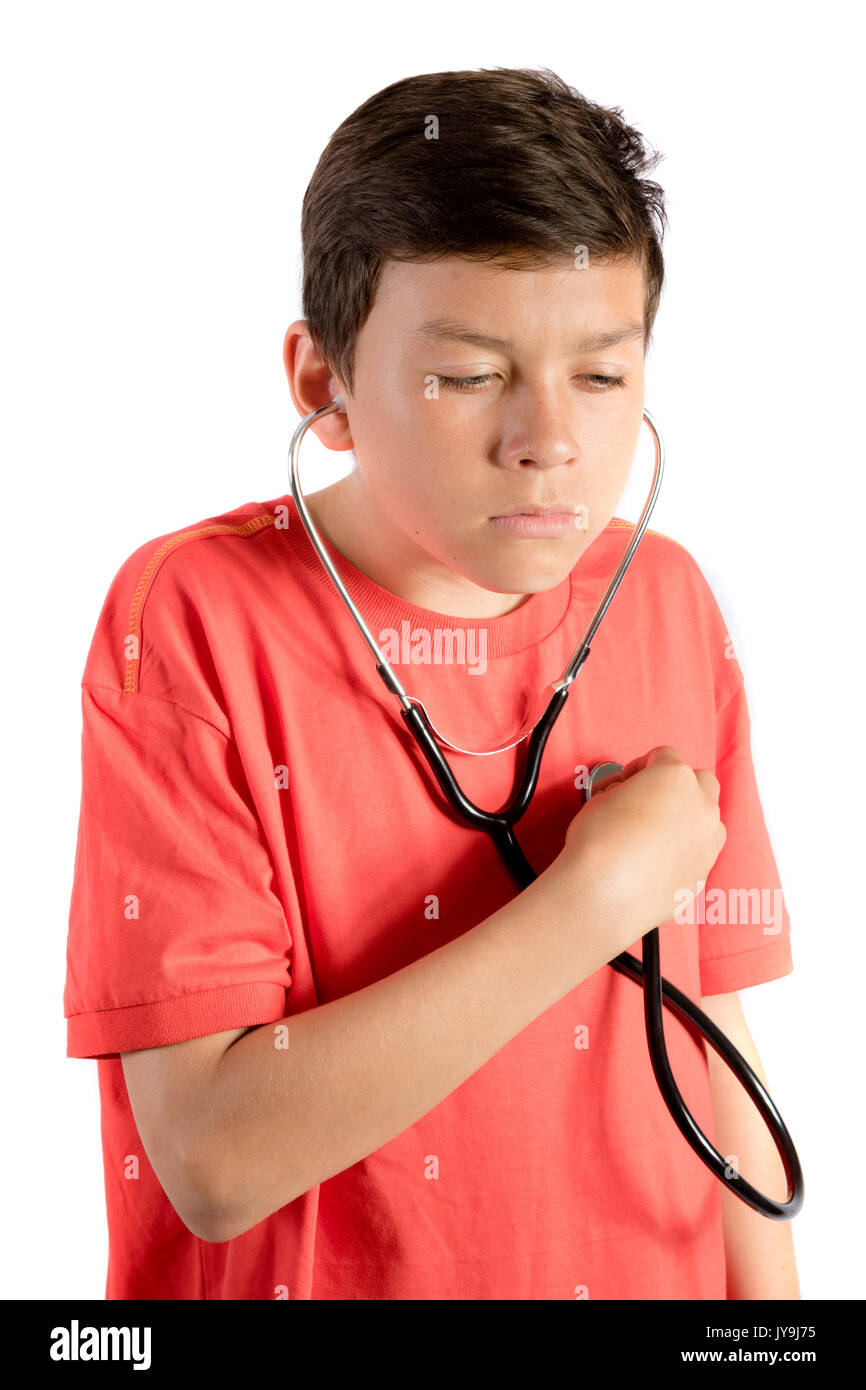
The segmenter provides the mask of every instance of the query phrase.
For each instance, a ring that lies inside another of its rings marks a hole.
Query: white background
[[[863,316],[861,60],[854,6],[645,4],[509,7],[452,5],[98,4],[5,6],[0,47],[3,153],[2,339],[6,670],[3,693],[5,845],[2,1081],[5,1100],[3,1297],[103,1298],[107,1255],[96,1063],[66,1058],[62,995],[79,792],[79,679],[103,598],[118,567],[139,544],[241,504],[287,492],[286,454],[295,414],[280,358],[284,330],[300,313],[299,217],[303,192],[329,135],[364,99],[402,76],[445,69],[548,66],[593,100],[616,106],[666,156],[653,175],[665,186],[671,229],[664,245],[668,279],[648,364],[646,402],[666,437],[666,480],[651,525],[683,542],[701,566],[726,616],[748,687],[758,783],[792,921],[794,974],[741,994],[778,1105],[796,1142],[807,1180],[806,1206],[793,1227],[804,1299],[862,1299],[863,1074],[861,945],[863,629]],[[351,455],[329,456],[308,433],[303,476],[308,493],[338,474]],[[649,476],[648,442],[641,474],[617,511],[636,519]]]

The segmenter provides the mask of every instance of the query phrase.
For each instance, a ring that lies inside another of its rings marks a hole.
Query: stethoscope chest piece
[[[590,799],[599,782],[604,778],[622,771],[622,765],[612,761],[608,761],[597,764],[591,771],[589,777],[589,783],[586,789],[586,801]]]

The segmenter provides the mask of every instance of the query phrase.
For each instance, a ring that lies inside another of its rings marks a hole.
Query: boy
[[[744,684],[720,612],[695,562],[676,542],[648,531],[548,744],[537,793],[518,830],[538,880],[519,894],[489,840],[449,816],[287,496],[250,504],[150,542],[127,559],[111,586],[85,667],[82,808],[71,911],[65,1004],[71,1056],[99,1058],[110,1246],[109,1299],[739,1299],[799,1297],[789,1225],[768,1221],[721,1187],[680,1136],[652,1077],[639,990],[605,963],[660,925],[663,974],[703,1006],[765,1081],[735,991],[790,972],[789,917],[674,916],[681,889],[719,889],[715,902],[782,899],[752,768]],[[312,427],[328,448],[355,450],[355,471],[308,502],[357,608],[446,739],[474,753],[447,753],[468,796],[491,809],[506,802],[532,726],[619,562],[629,526],[613,516],[641,434],[644,358],[662,287],[663,197],[639,134],[549,73],[505,69],[423,75],[393,84],[361,106],[332,136],[303,199],[304,316],[287,331],[283,354],[292,397],[302,416],[340,393],[346,408]],[[677,1084],[699,1125],[751,1183],[783,1199],[782,1169],[766,1127],[735,1077],[667,1015],[666,1038]],[[624,772],[584,806],[585,770],[609,759]]]

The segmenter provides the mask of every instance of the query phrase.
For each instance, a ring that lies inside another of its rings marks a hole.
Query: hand
[[[677,906],[676,892],[685,888],[696,894],[725,844],[726,832],[719,814],[719,783],[712,771],[692,769],[671,746],[660,746],[624,766],[621,772],[603,778],[569,826],[557,865],[578,867],[581,892],[589,891],[593,910],[609,921],[617,942],[624,931],[628,934],[619,951],[672,917]]]

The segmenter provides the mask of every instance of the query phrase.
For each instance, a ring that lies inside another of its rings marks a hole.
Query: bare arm
[[[728,1300],[800,1299],[791,1223],[773,1221],[752,1210],[731,1192],[723,1190],[721,1195],[727,1271],[727,1296]],[[756,1107],[729,1068],[708,1048],[717,1150],[725,1157],[736,1155],[735,1168],[758,1189],[780,1201],[785,1200],[787,1189],[783,1165],[769,1130]],[[768,1084],[736,992],[703,998],[700,1006],[730,1039],[768,1090]]]
[[[227,1240],[247,1230],[318,1183],[346,1169],[397,1136],[437,1105],[522,1029],[636,938],[634,922],[613,922],[590,904],[590,876],[582,858],[562,856],[527,889],[476,927],[388,977],[358,991],[275,1024],[224,1033],[160,1048],[122,1054],[133,1112],[149,1158],[171,1202],[192,1231],[210,1242]]]

